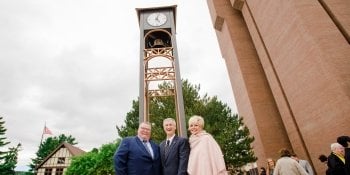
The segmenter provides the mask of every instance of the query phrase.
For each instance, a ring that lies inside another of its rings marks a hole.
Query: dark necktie
[[[165,150],[165,155],[167,155],[170,147],[170,140],[168,140],[166,141]]]
[[[152,154],[150,149],[147,144],[147,140],[143,140],[143,144],[147,151],[151,156],[153,159],[153,154]]]

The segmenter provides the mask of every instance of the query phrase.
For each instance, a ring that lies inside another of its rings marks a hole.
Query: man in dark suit
[[[144,122],[139,125],[138,132],[137,136],[129,137],[123,139],[120,144],[114,156],[114,166],[116,175],[161,175],[161,166],[160,153],[159,146],[150,140],[151,134],[151,124],[147,122]]]
[[[172,118],[166,118],[163,122],[163,128],[167,136],[165,140],[161,142],[160,147],[161,160],[163,169],[163,174],[166,175],[187,175],[187,167],[190,149],[188,141],[186,138],[179,137],[175,135],[176,127],[176,123],[174,119]]]
[[[327,163],[328,167],[327,174],[329,173],[331,175],[348,175],[347,170],[346,172],[344,153],[344,147],[338,143],[335,143],[331,144],[331,153],[328,157],[328,159]]]

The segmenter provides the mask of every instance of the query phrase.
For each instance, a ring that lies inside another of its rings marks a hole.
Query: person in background
[[[321,155],[320,154],[318,158],[321,162],[322,163],[326,166],[327,170],[326,171],[326,175],[331,175],[329,171],[327,163],[327,159],[328,159],[326,155],[322,154]]]
[[[161,163],[159,146],[150,139],[151,135],[151,124],[147,122],[140,123],[137,133],[137,136],[129,137],[124,138],[121,142],[114,156],[114,166],[116,175],[161,175]]]
[[[194,115],[190,118],[188,124],[189,122],[189,129],[191,133],[189,140],[191,150],[190,152],[187,172],[190,175],[227,175],[228,173],[226,169],[224,158],[223,154],[220,147],[211,134],[210,134],[203,130],[204,126],[204,121],[203,117]]]
[[[176,128],[176,121],[172,118],[167,118],[163,120],[163,127],[164,131],[166,134],[166,139],[160,143],[160,150],[163,173],[163,175],[187,175],[187,168],[190,150],[189,143],[187,139],[182,137],[180,137],[175,134]]]
[[[331,154],[329,155],[327,160],[328,170],[327,170],[330,174],[331,175],[349,175],[347,172],[345,165],[345,160],[344,156],[345,152],[344,153],[344,148],[341,144],[337,143],[332,143],[331,146]]]
[[[312,168],[309,162],[306,160],[299,159],[295,153],[293,153],[291,154],[291,158],[292,158],[298,162],[304,169],[308,174],[309,175],[314,175],[313,169]]]
[[[266,173],[266,169],[263,167],[261,167],[260,170],[260,175],[268,175]]]
[[[322,163],[323,163],[327,165],[327,156],[323,154],[321,154],[321,156],[320,154],[318,158],[321,162]]]
[[[271,158],[269,158],[265,161],[267,161],[266,174],[269,175],[273,175],[274,170],[275,166],[275,161]]]
[[[348,146],[348,142],[350,142],[350,137],[348,136],[341,136],[337,138],[337,143],[341,144],[344,148],[345,153],[344,157],[345,159],[345,163],[346,169],[348,174],[350,174],[350,148]]]
[[[280,157],[277,161],[274,171],[273,175],[307,175],[307,172],[300,166],[298,162],[291,158],[291,154],[289,150],[284,148],[279,151],[280,155]]]

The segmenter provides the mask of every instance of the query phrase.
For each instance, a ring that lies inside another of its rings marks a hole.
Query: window
[[[45,170],[44,175],[51,175],[52,173],[52,168],[45,168]]]
[[[57,164],[64,164],[65,162],[65,157],[58,157]]]
[[[63,175],[63,168],[56,168],[56,172],[55,175]]]

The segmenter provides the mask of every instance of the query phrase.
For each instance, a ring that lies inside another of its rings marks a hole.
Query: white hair
[[[330,147],[331,147],[331,151],[334,151],[338,148],[343,148],[343,146],[341,144],[337,143],[332,143]]]
[[[171,118],[167,118],[163,120],[163,125],[167,122],[171,122],[175,125],[173,126],[176,126],[176,122],[175,119]]]
[[[189,125],[193,124],[197,124],[202,128],[204,128],[204,118],[202,116],[194,115],[189,119]]]

